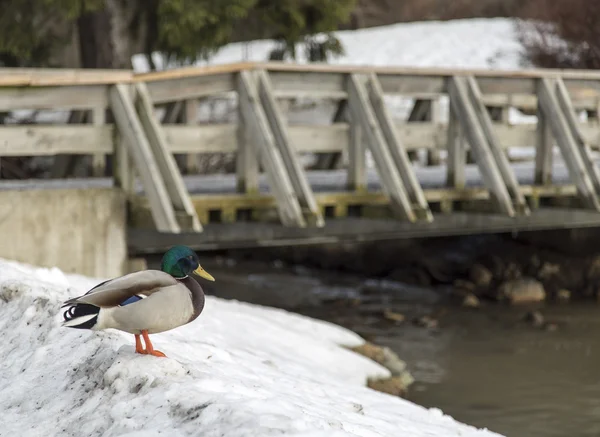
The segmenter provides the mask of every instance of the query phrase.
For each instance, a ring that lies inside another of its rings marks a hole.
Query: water
[[[522,320],[529,308],[514,308],[491,304],[477,310],[458,307],[444,299],[442,292],[390,282],[370,281],[351,276],[315,272],[300,268],[289,270],[256,264],[228,266],[203,263],[218,280],[206,290],[211,294],[285,308],[343,325],[357,332],[370,341],[391,347],[407,364],[416,381],[411,388],[408,398],[421,405],[439,408],[462,422],[490,429],[508,436],[560,437],[565,436],[591,437],[600,435],[600,309],[594,302],[539,307],[546,320],[556,324],[557,330],[535,328]],[[417,326],[410,321],[425,315],[438,321],[438,327],[428,328]],[[405,315],[406,321],[399,324],[385,318],[381,313],[386,309]]]

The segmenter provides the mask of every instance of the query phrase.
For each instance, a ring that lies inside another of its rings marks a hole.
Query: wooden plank
[[[164,125],[163,129],[170,145],[170,150],[175,153],[233,153],[237,151],[236,124],[226,123],[222,124],[205,124],[197,126],[173,125]],[[289,125],[288,132],[295,149],[299,153],[323,153],[340,152],[348,147],[351,124],[337,123],[332,125]],[[399,140],[403,143],[406,150],[433,149],[445,150],[447,142],[447,125],[443,123],[420,122],[408,123],[398,121],[394,123]],[[510,125],[493,124],[493,132],[501,148],[505,149],[517,147],[534,147],[536,143],[536,124]],[[600,129],[597,123],[581,123],[579,127],[586,141],[595,147],[600,147]]]
[[[157,229],[164,232],[180,233],[180,227],[176,220],[175,211],[171,202],[157,163],[141,123],[137,115],[128,85],[119,84],[112,87],[110,93],[111,108],[113,112],[116,125],[123,136],[139,175],[150,202],[152,214]]]
[[[494,201],[501,212],[509,216],[513,217],[515,213],[509,193],[491,152],[489,149],[486,138],[475,111],[469,99],[467,88],[464,78],[460,77],[452,77],[449,81],[449,89],[451,106],[460,122],[465,135],[469,142],[477,163],[480,169],[484,183],[489,190],[493,193]]]
[[[303,216],[301,207],[283,163],[283,159],[276,145],[265,114],[260,102],[254,81],[249,72],[243,71],[238,74],[238,98],[244,118],[252,132],[254,142],[257,146],[260,161],[267,174],[268,180],[278,202],[278,209],[281,222],[285,226],[291,226],[306,227],[306,222]]]
[[[433,220],[433,216],[425,199],[419,182],[416,177],[407,153],[397,135],[390,115],[387,110],[382,91],[376,75],[370,74],[367,83],[367,89],[370,102],[389,151],[395,167],[398,171],[410,200],[419,219],[429,221]]]
[[[449,110],[449,121],[447,141],[447,148],[448,152],[447,161],[447,185],[456,189],[461,190],[465,188],[466,180],[466,146],[464,136],[463,136],[459,121],[454,110]]]
[[[270,79],[264,70],[260,70],[256,72],[257,77],[256,80],[258,87],[258,95],[261,102],[277,146],[282,157],[284,165],[301,206],[305,215],[308,216],[308,221],[315,226],[320,227],[324,226],[324,221],[321,213],[314,199],[314,195],[306,177],[306,175],[297,157],[296,149],[291,145],[287,129],[287,125],[282,118],[279,108],[272,94],[272,88]]]
[[[336,98],[335,96],[343,98],[346,94],[345,83],[345,75],[342,73],[330,74],[332,73],[302,73],[270,71],[269,76],[271,80],[273,91],[276,95],[278,91],[283,90],[287,92],[301,93],[307,96],[313,95],[322,98]]]
[[[488,147],[506,187],[516,209],[519,214],[529,214],[530,212],[525,199],[521,193],[518,182],[511,168],[506,155],[499,145],[495,135],[494,135],[492,122],[489,114],[481,99],[481,93],[477,83],[472,76],[467,76],[465,81],[470,99],[474,110],[484,134]]]
[[[552,181],[553,148],[554,144],[549,118],[546,117],[538,101],[537,110],[536,148],[535,155],[535,160],[534,179],[537,185],[550,185]]]
[[[34,125],[20,126],[8,125],[0,127],[0,156],[30,156],[64,154],[77,154],[84,155],[96,153],[110,154],[112,150],[111,144],[112,126],[97,127],[86,125]],[[238,149],[236,142],[236,124],[209,124],[196,126],[174,125],[162,125],[169,145],[169,150],[174,153],[235,153]],[[317,153],[340,152],[349,145],[350,125],[345,123],[337,123],[333,125],[289,125],[289,137],[298,153]],[[396,133],[407,150],[427,149],[436,148],[442,150],[446,147],[447,126],[444,124],[395,122]],[[536,142],[536,125],[494,126],[494,133],[502,148],[533,146]],[[598,125],[594,123],[578,125],[586,141],[596,147],[600,146]]]
[[[214,75],[204,75],[193,77],[186,77],[179,79],[160,80],[148,82],[147,85],[150,96],[154,104],[158,104],[208,96],[218,94],[235,92],[235,76],[232,72]]]
[[[587,172],[585,164],[572,135],[567,121],[562,113],[561,108],[555,95],[555,84],[547,79],[540,79],[538,87],[538,98],[542,107],[544,114],[550,122],[551,128],[557,143],[561,151],[566,164],[569,169],[569,174],[577,186],[579,194],[585,206],[592,209],[600,210],[600,203],[594,190],[594,186]]]
[[[112,153],[112,140],[113,130],[112,126],[66,125],[41,126],[37,125],[19,126],[0,126],[0,156],[37,156],[62,154],[85,155],[98,153],[107,154]]]
[[[393,210],[398,216],[411,221],[417,220],[409,198],[404,188],[401,177],[394,164],[393,158],[386,144],[385,139],[369,100],[367,89],[359,76],[352,74],[348,79],[349,106],[354,120],[358,121],[367,139],[367,144],[375,162],[384,190],[390,199]]]
[[[84,110],[108,106],[108,86],[104,85],[89,85],[85,86],[41,87],[4,88],[0,87],[0,111],[6,111],[22,109],[77,109]]]
[[[176,212],[182,212],[186,214],[190,220],[192,231],[201,232],[202,228],[174,158],[172,154],[168,149],[167,142],[161,127],[154,113],[154,107],[145,83],[139,82],[135,84],[136,98],[136,106],[141,124],[147,136],[150,148],[165,185],[166,190],[169,196],[171,202]]]
[[[100,177],[105,175],[106,169],[106,154],[95,153],[92,157],[92,175],[96,177]],[[92,124],[95,126],[102,126],[106,124],[106,109],[103,107],[98,107],[93,109],[92,114]]]

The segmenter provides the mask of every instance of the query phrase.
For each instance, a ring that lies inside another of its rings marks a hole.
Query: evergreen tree
[[[169,61],[184,64],[208,57],[250,27],[257,31],[246,36],[274,39],[280,42],[281,57],[296,58],[296,47],[298,43],[304,44],[309,60],[326,60],[328,53],[342,53],[341,44],[329,33],[348,20],[356,0],[129,0],[125,2],[118,0],[0,0],[0,66],[61,66],[56,55],[62,50],[76,50],[81,66],[93,68],[129,68],[131,55],[144,52],[151,62],[150,53],[161,52]]]

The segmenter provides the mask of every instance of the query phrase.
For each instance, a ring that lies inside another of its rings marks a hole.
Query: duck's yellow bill
[[[210,281],[215,281],[214,277],[207,272],[200,266],[193,272],[196,274],[201,277]]]

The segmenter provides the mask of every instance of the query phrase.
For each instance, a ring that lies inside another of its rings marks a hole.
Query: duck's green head
[[[215,280],[212,275],[205,271],[200,265],[198,257],[195,252],[186,246],[174,246],[166,252],[162,259],[161,266],[161,270],[176,278],[183,278],[192,274],[196,274],[201,277],[211,281]]]

